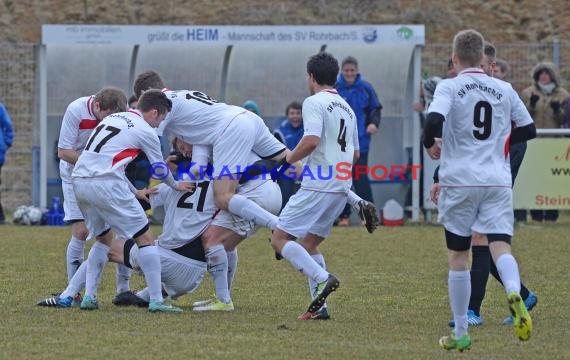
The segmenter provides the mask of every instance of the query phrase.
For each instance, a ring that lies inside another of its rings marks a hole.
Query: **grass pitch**
[[[328,300],[332,321],[299,321],[295,318],[305,310],[310,300],[306,280],[285,261],[276,261],[267,240],[270,232],[263,230],[239,247],[239,264],[233,292],[234,313],[192,313],[191,302],[211,297],[213,290],[209,274],[197,293],[181,298],[175,303],[186,311],[182,314],[152,314],[140,308],[117,308],[110,303],[114,292],[114,266],[109,266],[105,272],[99,293],[100,310],[87,312],[76,309],[54,309],[35,306],[36,301],[62,290],[66,284],[64,259],[70,232],[70,227],[29,227],[0,225],[0,322],[0,359],[32,358],[131,359],[158,358],[189,359],[437,359],[459,355],[441,350],[436,341],[450,332],[447,323],[451,316],[447,294],[447,260],[442,228],[429,225],[413,225],[397,228],[381,228],[371,236],[362,228],[336,228],[322,247],[328,267],[342,281],[339,289]],[[568,234],[570,223],[567,218],[556,224],[517,227],[514,241],[514,252],[519,262],[524,282],[538,295],[538,306],[531,312],[535,329],[530,341],[523,343],[516,339],[510,326],[499,325],[508,312],[504,292],[491,276],[482,312],[486,324],[470,331],[473,339],[473,349],[462,355],[475,359],[569,359],[567,327],[570,316],[568,275],[570,271]],[[141,288],[144,284],[142,277],[133,275],[131,287]],[[154,227],[155,235],[161,228]]]

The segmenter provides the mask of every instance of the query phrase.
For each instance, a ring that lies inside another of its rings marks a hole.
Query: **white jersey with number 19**
[[[304,136],[316,136],[320,138],[320,142],[316,149],[303,161],[305,166],[311,171],[310,175],[305,170],[302,182],[302,188],[320,192],[330,192],[347,193],[352,185],[352,178],[342,180],[336,177],[347,177],[347,173],[338,171],[339,166],[347,171],[351,170],[354,157],[354,151],[359,149],[356,116],[346,101],[333,89],[325,89],[305,99],[302,108],[302,113],[304,129]]]
[[[429,108],[428,113],[439,113],[445,117],[442,136],[441,161],[439,175],[441,186],[490,186],[511,187],[511,177],[509,157],[509,141],[511,130],[511,120],[519,127],[531,124],[532,119],[522,101],[509,83],[487,76],[480,68],[469,68],[460,72],[457,77],[441,81],[436,88],[434,99]]]
[[[237,115],[248,110],[239,107],[217,102],[206,94],[199,91],[191,90],[180,90],[178,91],[166,91],[164,92],[172,102],[172,110],[161,124],[159,129],[163,129],[166,136],[175,136],[190,144],[196,145],[200,144],[205,145],[213,145],[229,122]]]

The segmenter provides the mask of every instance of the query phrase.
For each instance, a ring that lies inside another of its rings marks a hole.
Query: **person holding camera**
[[[533,84],[522,91],[521,97],[533,119],[537,129],[545,129],[560,128],[564,126],[565,119],[568,100],[569,95],[568,91],[560,86],[560,79],[557,68],[553,63],[545,62],[537,64],[532,71]],[[550,221],[555,222],[558,217],[558,210],[531,210],[531,214],[532,220],[540,222],[545,221]]]

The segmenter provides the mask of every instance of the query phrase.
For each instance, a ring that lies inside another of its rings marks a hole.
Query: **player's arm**
[[[292,164],[310,155],[317,147],[320,143],[320,137],[322,133],[324,120],[322,111],[317,103],[316,105],[311,98],[308,98],[303,102],[302,111],[304,134],[301,140],[298,144],[286,157],[287,163]]]
[[[60,132],[58,143],[58,158],[63,160],[71,164],[75,164],[77,161],[79,156],[79,152],[73,149],[76,141],[79,135],[80,114],[75,110],[68,107],[64,115]]]
[[[358,134],[358,130],[356,122],[355,121],[353,132],[353,142],[354,146],[353,163],[354,165],[358,161],[360,157],[360,153],[359,148],[360,150],[359,143]]]
[[[147,156],[151,164],[162,163],[163,161],[160,142],[158,137],[154,131],[143,131],[140,136],[140,145],[141,149]],[[169,186],[174,189],[181,191],[186,191],[191,190],[191,185],[185,182],[180,183],[175,180],[170,170],[166,177],[162,181]]]
[[[292,164],[306,157],[312,153],[317,147],[320,143],[320,137],[315,135],[305,135],[301,140],[297,146],[288,154],[286,159],[287,163]]]
[[[445,118],[442,114],[434,112],[430,112],[427,117],[426,122],[424,127],[423,140],[424,147],[428,149],[435,145],[436,141],[436,138],[442,138],[442,133],[443,125]]]
[[[371,132],[367,129],[371,126],[369,125],[374,125],[375,129],[378,129],[381,121],[381,116],[382,106],[374,89],[371,84],[368,83],[364,86],[367,86],[367,92],[369,95],[369,105],[367,108],[366,120],[367,132]]]
[[[511,134],[510,142],[511,144],[524,142],[532,139],[536,137],[536,128],[529,112],[523,102],[518,96],[515,91],[511,87],[510,95],[513,106],[511,108],[511,117],[516,125]]]
[[[532,122],[531,124],[521,127],[514,128],[511,134],[510,143],[512,144],[525,142],[532,139],[536,138],[537,134],[535,125]]]

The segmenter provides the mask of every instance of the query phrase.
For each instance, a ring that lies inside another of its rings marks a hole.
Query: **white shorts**
[[[73,189],[73,182],[70,180],[62,178],[63,203],[64,215],[64,221],[82,220],[84,219],[76,199],[75,193]]]
[[[123,239],[129,239],[149,225],[146,214],[130,189],[126,181],[113,178],[103,179],[90,179],[74,178],[73,185],[78,204],[84,217],[86,225],[90,233],[90,237],[99,235],[110,228],[114,230],[118,238]]]
[[[170,297],[176,298],[188,293],[195,291],[201,283],[207,270],[207,263],[203,262],[183,256],[171,250],[157,246],[161,264],[161,280],[163,287]],[[139,248],[135,245],[130,248],[129,261],[134,270],[141,271],[137,261]]]
[[[471,236],[473,231],[483,234],[507,234],[512,236],[513,232],[513,222],[514,220],[512,198],[512,189],[509,187],[442,187],[439,197],[438,206],[438,220],[448,231],[461,236]]]
[[[213,163],[214,167],[213,176],[219,176],[221,171],[225,178],[229,178],[228,174],[235,174],[240,173],[248,166],[252,164],[251,160],[252,152],[263,158],[271,158],[284,151],[287,148],[278,140],[271,133],[261,118],[249,111],[245,111],[234,118],[222,132],[213,146]]]
[[[310,233],[326,239],[330,233],[334,222],[341,213],[347,202],[347,193],[330,193],[313,191],[301,188],[298,192],[291,197],[281,212],[278,223],[277,228],[298,238],[301,238]]]
[[[277,216],[281,208],[282,198],[280,188],[277,183],[270,180],[251,180],[244,184],[239,186],[236,193],[246,197],[254,202],[264,209]],[[214,225],[229,229],[240,236],[247,237],[251,236],[260,228],[252,221],[244,219],[227,211],[222,210],[217,214],[212,223]]]

